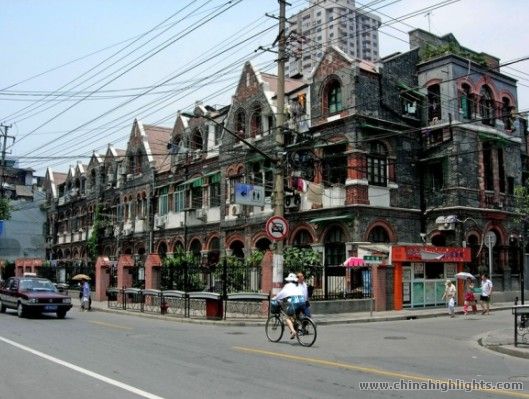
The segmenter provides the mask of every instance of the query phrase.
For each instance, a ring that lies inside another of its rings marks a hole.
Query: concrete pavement
[[[320,325],[329,325],[374,322],[405,320],[438,317],[449,317],[445,308],[425,308],[421,309],[409,309],[398,311],[362,312],[323,314],[314,314],[312,318]],[[519,337],[519,345],[514,347],[514,321],[503,329],[496,330],[485,333],[478,337],[478,343],[484,347],[508,355],[529,359],[529,330],[523,339]],[[262,319],[238,319],[216,320],[176,317],[174,316],[115,309],[108,308],[106,301],[92,301],[92,310],[132,315],[183,322],[232,326],[263,326],[266,322]],[[495,311],[511,311],[513,303],[495,303],[491,308],[491,315],[485,316],[478,312],[479,317],[493,317]],[[72,298],[74,307],[73,311],[79,311],[80,303],[77,294],[73,293]],[[465,318],[461,308],[456,313],[456,318]]]

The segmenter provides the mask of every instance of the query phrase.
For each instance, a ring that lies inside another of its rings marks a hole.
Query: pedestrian
[[[470,307],[471,307],[474,314],[478,313],[477,312],[477,306],[474,291],[474,283],[472,279],[473,278],[468,277],[466,280],[465,286],[464,303],[464,315],[467,315],[469,308]]]
[[[280,292],[271,299],[273,300],[282,301],[282,304],[286,307],[285,311],[287,315],[285,321],[290,331],[290,340],[296,337],[297,333],[294,327],[293,319],[295,318],[297,313],[303,312],[304,302],[303,294],[298,284],[298,279],[295,273],[289,273],[285,280],[286,282]]]
[[[304,315],[307,317],[311,317],[311,312],[309,298],[309,292],[308,287],[304,279],[304,274],[300,270],[297,274],[298,281],[298,285],[301,289],[302,290],[305,301]]]
[[[456,288],[454,284],[453,284],[451,280],[447,280],[445,283],[445,291],[442,298],[447,300],[448,307],[448,311],[451,318],[455,317],[455,302]]]
[[[492,281],[490,280],[488,275],[485,272],[481,277],[481,290],[480,301],[483,315],[490,315],[490,304],[493,287]]]
[[[90,286],[87,280],[82,278],[81,283],[81,293],[82,297],[81,302],[81,307],[82,311],[86,311],[90,310]]]

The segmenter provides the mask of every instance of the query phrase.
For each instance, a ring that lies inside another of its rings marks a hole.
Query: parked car
[[[0,313],[4,313],[8,309],[15,309],[19,317],[24,317],[31,314],[55,313],[59,319],[65,318],[66,314],[72,307],[72,302],[70,297],[59,292],[56,286],[49,280],[44,278],[28,276],[22,277],[12,277],[5,281],[0,288]]]

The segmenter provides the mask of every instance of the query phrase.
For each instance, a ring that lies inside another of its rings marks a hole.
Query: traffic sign
[[[249,184],[239,183],[235,183],[235,203],[243,205],[258,206],[265,206],[265,191],[263,186],[257,186]]]
[[[286,219],[280,216],[273,216],[268,219],[265,226],[266,233],[269,238],[273,240],[283,240],[288,234],[288,223]]]
[[[492,231],[490,231],[486,233],[485,238],[485,245],[489,248],[495,247],[497,239],[496,234]]]

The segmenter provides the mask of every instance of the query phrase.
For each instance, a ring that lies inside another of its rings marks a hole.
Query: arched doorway
[[[231,243],[229,247],[232,251],[232,256],[234,256],[240,259],[244,259],[244,245],[241,241],[237,240]]]

